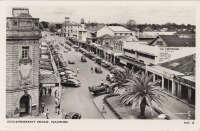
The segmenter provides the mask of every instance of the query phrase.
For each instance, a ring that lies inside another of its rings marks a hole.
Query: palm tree
[[[122,68],[125,70],[114,70],[114,75],[112,79],[111,80],[112,84],[111,82],[110,89],[111,91],[115,91],[113,90],[117,87],[118,89],[117,90],[121,89],[126,87],[126,85],[123,85],[128,82],[128,79],[132,79],[134,75],[136,75],[140,72],[135,73],[134,71],[134,67],[130,70],[129,68],[125,67]]]
[[[131,102],[132,102],[132,109],[134,109],[137,104],[140,106],[140,114],[138,117],[142,119],[145,119],[145,110],[146,106],[149,106],[151,110],[152,116],[153,114],[153,106],[152,102],[154,101],[156,103],[161,107],[162,107],[162,103],[160,103],[164,101],[160,98],[163,97],[167,100],[165,96],[162,93],[162,89],[159,87],[154,85],[161,81],[158,80],[154,82],[152,82],[152,79],[153,75],[150,75],[150,76],[146,73],[142,72],[141,74],[137,74],[137,76],[133,75],[132,79],[129,79],[129,82],[126,83],[126,86],[130,89],[121,94],[119,98],[122,105],[123,106]]]

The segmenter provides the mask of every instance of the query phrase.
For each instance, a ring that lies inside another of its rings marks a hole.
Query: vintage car
[[[79,87],[81,84],[79,80],[75,79],[66,79],[68,80],[61,79],[61,85],[64,86],[70,86]]]
[[[64,113],[63,117],[64,116],[63,120],[64,119],[81,119],[81,114],[79,113],[73,112],[69,112],[71,113]]]
[[[90,93],[91,91],[94,95],[107,94],[105,93],[110,93],[109,85],[110,87],[110,85],[106,83],[104,85],[100,85],[94,86],[96,85],[90,86],[88,87],[89,91]]]
[[[74,60],[69,59],[68,62],[70,64],[75,64]]]
[[[82,56],[81,58],[81,62],[87,62],[87,60],[85,56]]]
[[[107,74],[106,79],[106,80],[111,81],[114,76],[114,74]]]
[[[98,73],[102,73],[101,67],[95,67],[95,72]]]

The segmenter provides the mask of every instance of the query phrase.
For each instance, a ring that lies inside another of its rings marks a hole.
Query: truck
[[[90,92],[91,92],[95,95],[99,95],[103,94],[110,93],[109,84],[106,83],[102,85],[96,85],[90,86],[88,87],[89,91]]]

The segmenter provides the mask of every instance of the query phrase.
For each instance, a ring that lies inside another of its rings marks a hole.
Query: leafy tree
[[[134,68],[131,69],[131,70],[128,68],[123,67],[123,70],[115,69],[112,71],[114,75],[112,79],[111,80],[112,84],[111,82],[110,88],[111,92],[112,90],[113,92],[116,87],[117,89],[118,90],[126,87],[124,84],[128,82],[128,79],[132,79],[134,75],[136,75],[140,72],[135,73],[134,70]]]
[[[55,24],[55,25],[57,29],[61,29],[62,28],[62,24]]]
[[[51,32],[56,32],[57,30],[56,25],[55,24],[51,24],[50,23],[49,28]]]
[[[42,23],[40,22],[39,24],[39,28],[42,32],[44,29],[44,27]]]
[[[126,25],[126,26],[128,29],[133,31],[136,27],[136,22],[133,20],[129,20]]]
[[[145,110],[146,106],[149,106],[151,110],[152,116],[153,114],[153,107],[154,107],[152,102],[154,102],[160,106],[162,107],[162,103],[160,103],[164,101],[160,98],[162,97],[166,99],[167,100],[165,96],[162,93],[162,91],[160,87],[155,86],[159,81],[152,82],[152,75],[149,76],[147,73],[142,72],[141,74],[133,75],[131,79],[128,80],[130,81],[126,83],[126,85],[128,88],[128,90],[121,94],[119,98],[122,105],[123,107],[125,104],[129,104],[127,103],[132,102],[132,109],[134,109],[138,103],[139,107],[140,105],[140,114],[138,117],[142,119],[144,119],[146,118],[145,114]]]
[[[43,21],[39,23],[43,23],[42,24],[44,28],[48,28],[49,27],[49,23],[47,22]]]

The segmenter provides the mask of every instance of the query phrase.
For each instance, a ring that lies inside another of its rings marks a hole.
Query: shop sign
[[[55,87],[55,84],[42,84],[42,87]]]

